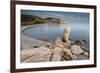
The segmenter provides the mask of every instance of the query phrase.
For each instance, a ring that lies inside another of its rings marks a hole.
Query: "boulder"
[[[69,48],[71,45],[71,41],[67,42],[63,43],[63,44],[65,48]]]
[[[21,58],[21,62],[22,61],[28,58],[34,54],[34,52],[33,54],[34,49],[24,49],[23,50],[22,49],[20,54]]]
[[[87,44],[86,40],[77,40],[76,39],[75,44],[79,45],[83,45]]]
[[[89,53],[85,51],[83,52],[83,56],[84,56],[88,57],[89,55]]]
[[[61,59],[61,54],[57,53],[54,53],[52,56],[51,61],[60,61]]]
[[[70,49],[68,49],[64,48],[62,53],[62,57],[66,60],[71,60],[72,58],[71,59],[72,56],[72,52],[71,54]]]
[[[68,49],[64,48],[63,52],[64,50],[63,55],[63,57],[67,60],[76,60],[77,58],[77,56],[72,54],[70,49]]]
[[[51,49],[50,49],[46,47],[41,47],[37,48],[27,49],[21,51],[21,61],[26,63],[31,62],[42,62],[49,61],[51,56]]]
[[[70,51],[71,49],[72,54],[77,55],[81,54],[82,52],[83,54],[83,51],[79,45],[72,45]]]
[[[86,44],[87,43],[86,40],[82,40],[80,41],[82,45]]]
[[[88,52],[89,50],[90,49],[86,48],[83,44],[81,47],[84,51]]]
[[[60,61],[62,57],[62,48],[58,47],[54,47],[56,48],[52,49],[52,54],[53,52],[51,59],[51,61]]]
[[[51,43],[47,43],[46,42],[45,47],[51,48]]]
[[[77,60],[77,56],[76,55],[72,55],[72,60]]]
[[[54,47],[58,47],[63,48],[64,46],[62,41],[60,37],[56,37],[58,38],[54,41],[54,44],[53,42]]]
[[[79,45],[81,45],[81,41],[77,40],[74,42],[74,44]]]

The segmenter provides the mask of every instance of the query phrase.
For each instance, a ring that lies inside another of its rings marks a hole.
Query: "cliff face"
[[[50,24],[64,24],[64,21],[58,18],[50,18],[52,17],[43,18],[38,16],[26,15],[21,15],[21,25],[25,25],[38,24],[47,24],[45,23]]]

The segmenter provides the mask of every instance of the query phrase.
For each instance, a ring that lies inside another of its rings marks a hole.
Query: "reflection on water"
[[[43,24],[45,25],[40,25],[31,27],[25,30],[24,29],[24,33],[28,35],[37,39],[40,39],[41,40],[46,37],[48,38],[48,41],[52,41],[56,39],[57,37],[58,36],[62,38],[63,34],[64,28],[63,24],[59,25],[55,24]],[[75,40],[73,41],[78,40],[86,40],[86,41],[89,45],[89,27],[85,26],[70,26],[70,39]]]

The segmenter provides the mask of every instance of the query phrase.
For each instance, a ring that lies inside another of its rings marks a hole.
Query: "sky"
[[[21,10],[21,14],[28,15],[33,15],[43,17],[50,17],[59,18],[65,21],[65,23],[71,24],[72,25],[76,25],[77,23],[77,27],[79,25],[83,26],[81,25],[85,26],[88,26],[89,28],[89,15],[91,14],[87,13],[84,13],[80,12],[82,13],[76,12],[67,12],[53,11],[47,11],[33,10]]]

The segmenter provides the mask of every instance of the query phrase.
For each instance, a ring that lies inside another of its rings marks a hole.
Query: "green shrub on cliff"
[[[21,15],[21,25],[27,25],[40,24],[47,24],[45,23],[52,24],[63,24],[64,22],[64,21],[58,18],[54,18],[50,17],[45,18],[37,16],[29,15]]]

